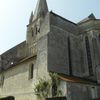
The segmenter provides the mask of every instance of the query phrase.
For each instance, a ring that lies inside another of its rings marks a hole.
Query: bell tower
[[[34,10],[34,15],[32,11],[31,13],[29,21],[29,24],[27,26],[27,33],[26,40],[28,45],[34,44],[32,43],[36,41],[36,39],[37,35],[41,32],[40,31],[41,24],[46,15],[48,11],[47,3],[46,0],[38,0],[35,11]]]

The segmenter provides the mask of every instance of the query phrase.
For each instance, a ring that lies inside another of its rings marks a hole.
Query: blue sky
[[[14,46],[18,44],[26,39],[26,26],[28,23],[28,22],[30,15],[31,11],[35,9],[37,0],[0,0],[0,54],[6,51]],[[91,13],[95,13],[94,14],[98,20],[99,18],[100,20],[100,0],[47,0],[48,5],[49,9],[58,14],[62,16],[67,19],[77,23],[79,21],[86,17]]]

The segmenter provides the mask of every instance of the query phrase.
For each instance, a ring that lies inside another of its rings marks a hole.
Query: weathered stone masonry
[[[100,79],[100,19],[96,19],[94,15],[92,14],[90,15],[86,18],[78,23],[75,23],[68,20],[58,15],[53,12],[49,12],[48,9],[47,5],[46,0],[38,0],[38,1],[34,15],[32,11],[30,18],[29,19],[29,23],[27,26],[26,40],[14,47],[4,53],[0,55],[0,98],[4,98],[7,97],[12,96],[17,100],[39,100],[46,99],[44,98],[38,98],[34,93],[34,84],[37,83],[38,79],[43,78],[46,80],[50,79],[49,72],[52,72],[57,73],[60,79],[60,85],[56,87],[59,88],[62,92],[62,96],[66,97],[67,99],[68,100],[91,100],[95,99],[100,98],[100,85],[99,87]],[[30,67],[33,63],[33,71],[30,71]],[[28,76],[33,73],[31,80]],[[48,96],[52,99],[52,93]]]

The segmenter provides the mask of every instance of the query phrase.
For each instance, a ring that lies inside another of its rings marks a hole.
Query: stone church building
[[[29,24],[27,25],[26,40],[14,47],[0,55],[0,100],[100,100],[100,64],[100,19],[96,19],[96,17],[92,14],[89,15],[89,16],[78,23],[75,23],[68,20],[58,15],[51,11],[51,12],[48,11],[48,7],[46,1],[47,0],[38,0],[38,2],[34,13],[34,15],[32,11],[29,21]]]

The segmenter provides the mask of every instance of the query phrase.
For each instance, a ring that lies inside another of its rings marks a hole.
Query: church
[[[48,8],[46,0],[38,0],[34,14],[32,11],[29,21],[28,26],[27,24],[26,40],[7,51],[0,55],[0,100],[100,100],[100,19],[98,19],[92,14],[77,23],[75,23],[66,19],[61,16],[56,14],[53,12],[48,10]]]

